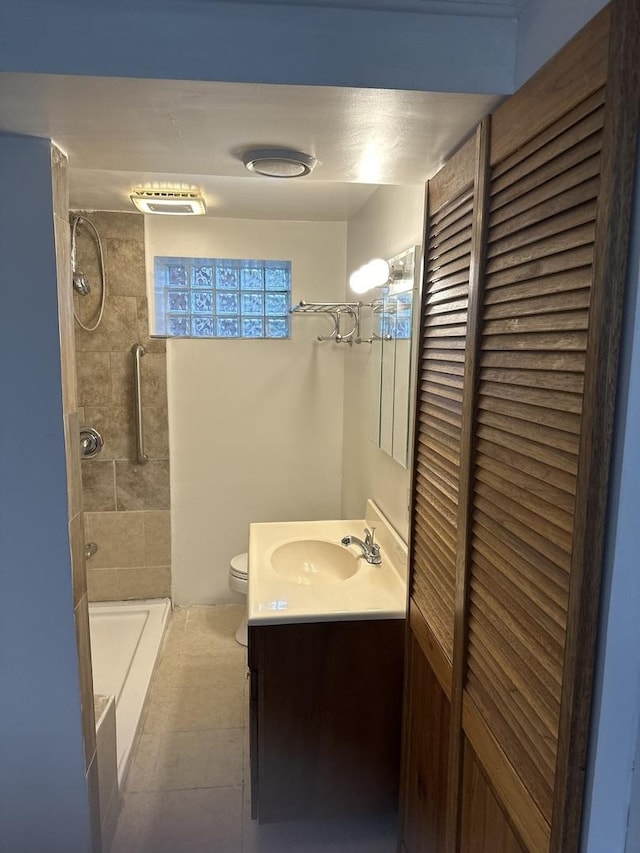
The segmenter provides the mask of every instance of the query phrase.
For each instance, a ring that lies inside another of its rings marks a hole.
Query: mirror
[[[406,468],[408,464],[412,348],[413,302],[416,285],[415,267],[418,248],[413,247],[389,260],[389,266],[392,271],[390,283],[383,288],[382,295],[373,302],[374,315],[372,353],[372,369],[374,412],[374,440],[377,446]]]

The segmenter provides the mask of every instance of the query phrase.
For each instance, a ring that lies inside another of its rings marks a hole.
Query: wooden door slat
[[[547,602],[547,613],[564,628],[566,617],[568,582],[565,572],[530,547],[521,542],[494,519],[479,510],[474,518],[473,534],[483,545],[477,548],[491,561],[493,566],[503,566],[508,567],[514,578],[521,577],[529,584],[537,588],[542,600]]]
[[[582,395],[568,392],[561,390],[553,390],[549,388],[541,389],[517,382],[507,383],[482,380],[478,389],[481,395],[509,400],[535,406],[541,408],[548,408],[580,416],[582,409]],[[554,425],[551,420],[547,420],[545,425]],[[520,373],[526,375],[526,370]]]
[[[583,246],[592,246],[595,235],[595,221],[590,221],[585,224],[557,233],[552,233],[534,243],[520,245],[510,251],[490,257],[486,266],[486,271],[488,275],[541,260],[547,260],[554,255],[562,255]]]
[[[548,137],[546,141],[536,147],[523,157],[516,162],[512,159],[511,165],[506,168],[504,160],[492,170],[492,194],[500,191],[534,172],[542,169],[552,163],[557,163],[570,152],[582,145],[594,136],[599,136],[603,126],[604,110],[601,105],[586,115],[580,120],[553,137]],[[540,144],[541,140],[539,136],[535,142]],[[601,150],[599,145],[596,150]]]
[[[498,176],[509,170],[515,165],[532,154],[548,142],[589,115],[596,111],[604,105],[605,97],[604,87],[600,87],[593,92],[562,115],[548,127],[541,132],[535,135],[511,154],[505,157],[493,166],[492,175]]]
[[[564,251],[544,257],[487,275],[484,288],[489,290],[506,285],[513,285],[520,282],[529,281],[547,277],[557,273],[567,274],[571,271],[579,268],[590,267],[593,259],[593,244],[586,244],[570,250]]]
[[[602,132],[596,131],[587,138],[548,162],[504,185],[497,186],[491,198],[491,211],[495,210],[532,190],[542,184],[599,154],[602,143]]]
[[[560,468],[546,460],[542,459],[530,442],[519,440],[517,444],[503,441],[506,435],[490,428],[483,428],[478,431],[476,450],[478,460],[481,456],[485,464],[492,464],[488,461],[493,459],[493,464],[515,473],[516,477],[521,474],[554,488],[557,493],[563,493],[566,497],[558,499],[564,507],[569,501],[573,502],[576,486],[575,474]],[[557,457],[553,457],[553,462],[557,461]]]
[[[498,518],[503,526],[550,560],[556,565],[568,572],[570,568],[571,547],[572,537],[556,525],[544,519],[543,516],[523,505],[522,501],[514,500],[481,480],[476,480],[474,505],[487,514],[492,513]]]
[[[501,227],[502,234],[494,233],[490,236],[488,243],[487,257],[492,258],[517,250],[524,246],[531,245],[587,224],[595,222],[596,210],[595,192],[588,201],[552,215],[547,204],[540,220],[523,224],[512,219],[508,220]],[[567,203],[566,195],[558,196],[560,202]]]
[[[549,440],[550,433],[563,432],[555,440],[551,439],[549,443],[557,447],[565,448],[572,452],[577,445],[580,429],[580,417],[572,412],[547,409],[541,406],[531,404],[514,399],[507,399],[482,393],[479,399],[479,407],[482,413],[492,413],[496,415],[504,415],[511,419],[509,423],[514,427],[513,418],[522,422],[522,435],[526,434],[525,430],[531,430],[535,426],[541,435],[540,427],[548,428],[546,434]],[[568,433],[571,437],[563,434]]]
[[[594,181],[599,185],[600,163],[600,155],[597,153],[570,168],[553,178],[518,195],[501,206],[492,210],[489,215],[489,223],[492,228],[537,208],[544,210],[546,205],[562,204],[561,198],[568,196],[584,184]]]
[[[511,235],[518,235],[526,240],[527,229],[541,225],[545,222],[561,225],[561,216],[567,216],[573,212],[583,210],[585,215],[594,216],[599,185],[599,177],[595,176],[565,191],[561,189],[559,193],[515,214],[509,204],[495,212],[495,219],[489,230],[488,239],[491,244]],[[574,218],[570,216],[569,221],[573,224],[578,224]]]
[[[484,315],[486,321],[490,320],[538,316],[545,314],[560,314],[574,310],[588,311],[590,304],[590,291],[587,286],[580,289],[543,295],[528,296],[526,292],[519,294],[517,298],[509,300],[505,299],[498,301],[497,299],[486,305]],[[501,289],[493,290],[493,294],[506,296],[500,293]],[[514,291],[510,294],[516,296]]]
[[[526,425],[527,435],[520,434],[524,431],[517,424],[515,428],[510,428],[510,419],[495,417],[489,413],[484,413],[479,419],[478,438],[497,448],[501,448],[508,452],[513,451],[524,458],[547,466],[551,471],[555,469],[559,474],[554,482],[565,481],[571,484],[571,488],[575,489],[575,477],[577,470],[577,444],[573,444],[574,452],[568,452],[565,447],[551,447],[545,437],[554,438],[558,435],[556,431],[541,430],[537,425]],[[485,446],[484,452],[489,452]]]

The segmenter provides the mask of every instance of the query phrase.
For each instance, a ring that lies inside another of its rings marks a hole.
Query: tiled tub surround
[[[168,423],[165,342],[148,336],[144,243],[144,216],[135,214],[87,212],[102,238],[106,271],[107,293],[103,321],[96,331],[88,333],[76,326],[76,355],[79,405],[84,408],[84,423],[101,431],[105,444],[97,458],[82,461],[86,541],[96,542],[98,550],[88,564],[88,595],[90,601],[161,598],[171,595],[171,563]],[[76,307],[85,324],[94,318],[101,288],[97,249],[89,229],[78,226],[78,267],[89,278],[93,292],[87,297],[74,296]],[[142,361],[143,416],[148,464],[138,465],[136,461],[132,346],[136,343],[143,343],[147,352]]]
[[[394,853],[396,846],[394,815],[381,815],[378,819],[300,822],[259,826],[250,816],[250,788],[248,730],[248,686],[245,649],[235,642],[234,635],[243,608],[235,606],[197,607],[174,611],[153,680],[141,731],[124,789],[124,803],[111,853],[301,853]]]

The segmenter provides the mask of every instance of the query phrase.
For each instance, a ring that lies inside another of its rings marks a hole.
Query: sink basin
[[[292,582],[302,585],[321,585],[339,583],[353,576],[358,571],[358,558],[341,545],[321,540],[297,540],[288,542],[276,547],[271,555],[270,561],[272,569],[280,576]]]

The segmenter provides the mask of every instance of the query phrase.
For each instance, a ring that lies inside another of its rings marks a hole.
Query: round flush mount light
[[[311,173],[318,161],[312,156],[299,151],[283,148],[254,148],[246,151],[242,156],[242,161],[248,170],[259,175],[277,178],[291,178],[302,177]]]

